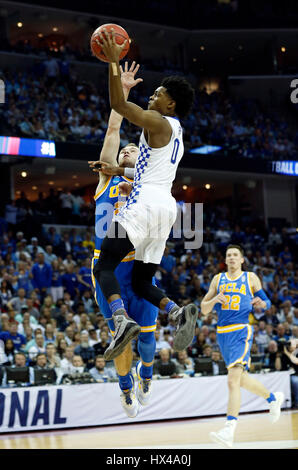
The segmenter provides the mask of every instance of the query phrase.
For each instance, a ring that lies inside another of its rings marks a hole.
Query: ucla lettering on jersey
[[[244,272],[236,279],[230,279],[227,273],[220,274],[218,278],[217,289],[217,294],[221,292],[226,296],[226,304],[216,304],[215,309],[218,314],[218,326],[234,325],[239,324],[249,324],[249,315],[252,310],[251,302],[253,298],[253,292],[251,287],[250,276],[250,272]]]

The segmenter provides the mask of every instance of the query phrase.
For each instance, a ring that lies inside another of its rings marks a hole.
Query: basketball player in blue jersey
[[[241,247],[237,245],[228,245],[226,253],[227,272],[218,274],[213,277],[208,291],[201,303],[201,311],[205,316],[214,309],[218,312],[217,337],[221,352],[228,370],[228,383],[229,395],[227,411],[227,419],[224,427],[217,432],[210,432],[210,438],[224,447],[232,447],[241,401],[241,387],[267,400],[270,410],[269,416],[272,424],[279,419],[281,406],[284,400],[284,394],[280,392],[270,393],[263,384],[248,374],[250,363],[250,351],[253,339],[253,328],[249,323],[249,314],[255,306],[268,310],[272,304],[262,288],[261,281],[255,273],[242,271],[242,265],[244,261],[244,253]]]
[[[178,166],[184,152],[183,130],[179,120],[188,114],[192,106],[194,98],[194,89],[183,77],[175,76],[165,78],[149,99],[148,109],[144,109],[125,99],[121,85],[120,74],[119,57],[124,46],[116,44],[115,35],[106,32],[100,36],[101,42],[97,40],[109,62],[109,91],[111,108],[135,125],[142,128],[139,144],[139,151],[132,188],[126,203],[113,218],[112,223],[102,244],[101,258],[94,268],[93,273],[99,284],[111,310],[116,329],[114,337],[104,356],[107,360],[117,357],[131,339],[138,336],[140,328],[132,318],[131,312],[125,308],[119,284],[115,275],[115,271],[120,262],[130,251],[135,250],[135,260],[132,273],[132,286],[137,295],[147,300],[157,307],[167,312],[177,325],[173,345],[176,352],[185,349],[193,340],[198,312],[197,306],[193,304],[180,308],[160,289],[152,284],[152,279],[161,261],[166,243],[177,215],[176,201],[172,195],[171,190]]]
[[[153,371],[153,363],[156,344],[154,334],[158,309],[151,304],[134,293],[131,286],[131,278],[134,256],[133,250],[123,258],[116,271],[117,279],[121,288],[121,294],[125,304],[135,322],[139,325],[141,330],[138,340],[138,349],[141,359],[137,365],[137,373],[139,381],[137,389],[137,399],[134,390],[134,380],[131,371],[133,355],[131,343],[128,343],[125,349],[114,361],[119,379],[119,384],[122,391],[121,396],[121,403],[128,416],[134,418],[137,414],[140,403],[147,406],[151,392],[151,382]],[[134,144],[129,144],[122,148],[118,156],[120,141],[120,128],[123,118],[112,109],[110,116],[102,150],[100,156],[100,161],[89,162],[90,167],[95,171],[99,172],[99,181],[94,198],[96,203],[95,226],[95,246],[94,257],[92,261],[92,270],[100,258],[101,245],[113,216],[113,212],[117,213],[123,203],[119,196],[119,187],[124,183],[133,182],[124,175],[133,176],[135,163],[138,155],[138,147]],[[95,299],[107,321],[112,335],[116,331],[111,315],[111,311],[98,283],[92,274],[92,279],[95,290]],[[121,80],[125,97],[128,98],[129,90],[143,79],[135,79],[135,75],[140,67],[133,62],[129,70],[126,61],[124,72],[121,68]],[[106,176],[111,167],[118,167],[117,176]],[[102,168],[97,168],[99,163]]]

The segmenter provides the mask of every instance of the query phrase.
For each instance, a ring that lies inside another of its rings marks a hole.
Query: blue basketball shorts
[[[156,321],[159,309],[144,299],[137,296],[134,292],[131,285],[131,274],[133,261],[124,261],[115,269],[115,274],[119,283],[121,291],[121,297],[128,315],[141,326],[141,333],[151,332],[156,330]],[[98,259],[95,256],[92,260],[92,264],[91,268],[92,272],[92,279],[94,290],[95,290],[94,294],[96,302],[99,307],[101,312],[107,320],[109,328],[113,336],[115,329],[114,323],[111,318],[112,314],[107,301],[103,294],[99,285],[93,275],[93,269]]]
[[[217,329],[217,339],[221,352],[223,358],[225,362],[227,369],[231,368],[237,364],[241,364],[245,370],[249,370],[250,364],[250,352],[253,340],[253,327],[248,324],[234,324],[236,325],[218,326]]]

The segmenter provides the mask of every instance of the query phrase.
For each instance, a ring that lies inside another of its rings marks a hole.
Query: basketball
[[[100,40],[99,34],[105,32],[102,30],[106,29],[110,33],[113,28],[115,32],[115,37],[117,44],[121,45],[126,40],[128,41],[126,46],[121,53],[119,59],[121,59],[125,57],[129,49],[130,45],[130,39],[128,34],[125,29],[120,26],[116,24],[104,24],[97,28],[93,33],[91,37],[90,44],[91,50],[94,56],[95,56],[100,60],[104,62],[108,62],[102,49],[100,45],[96,41],[96,39]]]

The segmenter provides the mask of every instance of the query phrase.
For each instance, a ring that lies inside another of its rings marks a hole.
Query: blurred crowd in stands
[[[1,227],[0,250],[0,301],[1,315],[0,348],[2,365],[28,364],[34,372],[35,367],[54,368],[57,383],[63,383],[75,374],[85,374],[94,381],[118,380],[112,362],[106,364],[102,356],[111,339],[107,324],[94,300],[91,273],[91,265],[94,247],[94,234],[90,227],[85,229],[45,226],[38,237],[30,237],[16,225],[2,223]],[[271,308],[266,311],[253,310],[248,321],[254,326],[254,340],[252,352],[252,370],[292,370],[293,404],[298,405],[297,381],[298,369],[287,357],[287,348],[294,348],[288,341],[298,341],[298,303],[297,230],[289,227],[259,231],[248,225],[244,228],[229,224],[222,215],[213,230],[205,226],[203,247],[196,250],[185,250],[183,236],[180,240],[170,237],[160,266],[156,273],[157,285],[168,292],[169,296],[181,306],[193,302],[199,306],[202,299],[208,290],[212,277],[225,269],[224,250],[229,243],[240,244],[245,248],[245,264],[242,269],[253,271],[261,278],[264,288],[272,302]],[[159,311],[156,334],[156,358],[154,373],[156,377],[162,376],[165,369],[168,375],[193,376],[196,370],[195,363],[200,358],[211,358],[213,374],[223,373],[219,365],[222,361],[216,337],[217,314],[214,310],[204,318],[200,312],[193,343],[187,350],[177,355],[172,348],[173,334],[175,327],[164,312]],[[137,345],[134,341],[134,361],[138,358]],[[208,215],[206,219],[208,224],[217,212]],[[7,385],[4,373],[3,386]]]
[[[3,135],[8,135],[52,140],[56,141],[101,144],[103,141],[110,111],[106,83],[100,78],[97,87],[93,83],[81,80],[64,55],[60,60],[50,55],[43,60],[37,60],[30,70],[20,72],[6,69],[1,72],[1,78],[5,81],[6,103],[0,109],[0,120]],[[209,94],[204,90],[197,90],[196,99],[192,112],[183,123],[186,150],[204,145],[213,145],[220,146],[225,154],[248,158],[258,157],[264,159],[279,160],[296,159],[298,151],[298,131],[290,125],[286,118],[278,113],[265,109],[257,100],[249,99],[234,100],[221,91],[216,91]],[[132,141],[137,143],[141,130],[124,120],[121,131],[121,145],[123,146]],[[149,95],[153,90],[146,90],[142,85],[132,90],[129,99],[147,109]],[[163,68],[165,74],[178,73],[173,69]]]

